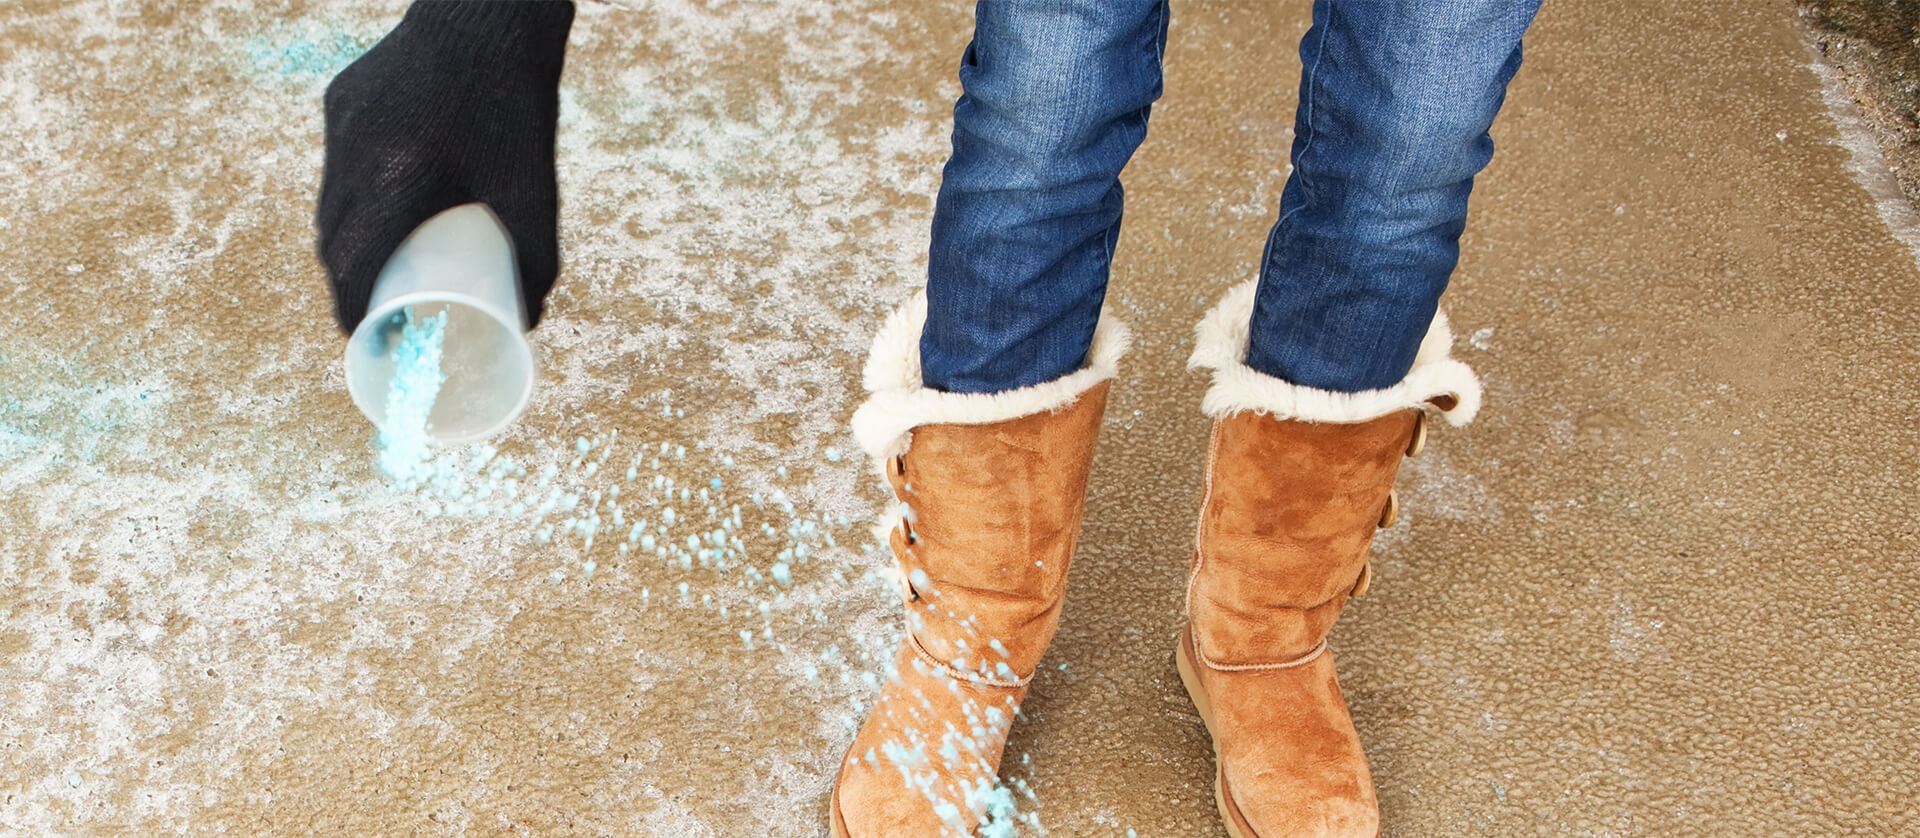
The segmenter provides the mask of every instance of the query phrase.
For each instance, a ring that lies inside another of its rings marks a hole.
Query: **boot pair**
[[[1010,834],[1013,805],[996,776],[1007,733],[1058,622],[1108,385],[1129,342],[1125,326],[1103,316],[1085,368],[1052,382],[996,394],[952,394],[921,387],[917,350],[926,302],[918,296],[887,319],[864,372],[870,398],[854,415],[854,433],[882,470],[898,503],[884,536],[895,557],[908,627],[879,698],[844,758],[829,806],[833,838],[969,837],[988,823],[993,834]],[[1293,385],[1244,366],[1254,283],[1234,288],[1202,322],[1190,365],[1214,371],[1203,408],[1214,419],[1184,625],[1174,654],[1182,680],[1213,737],[1217,761],[1216,800],[1229,834],[1237,838],[1377,835],[1379,818],[1366,760],[1339,688],[1325,638],[1344,602],[1368,586],[1367,551],[1375,528],[1391,525],[1398,506],[1391,487],[1401,458],[1421,450],[1429,408],[1458,426],[1473,418],[1480,389],[1470,369],[1448,357],[1450,333],[1437,317],[1408,376],[1391,388],[1340,394]]]

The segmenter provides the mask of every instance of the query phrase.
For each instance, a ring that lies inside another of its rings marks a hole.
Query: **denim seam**
[[[1101,241],[1109,282],[1116,253],[1119,221],[1102,236]],[[1154,69],[1159,78],[1164,79],[1164,40],[1156,35],[1150,39],[1154,49]],[[1169,3],[1164,0],[1157,5],[1156,11],[1157,17],[1152,23],[1149,31],[1164,32],[1168,23]],[[1135,115],[1143,135],[1148,131],[1150,105],[1138,110]]]
[[[1332,0],[1322,0],[1327,11],[1327,24],[1318,28],[1319,40],[1315,47],[1313,67],[1303,67],[1304,93],[1300,107],[1306,112],[1304,121],[1307,133],[1297,160],[1302,163],[1313,149],[1318,132],[1315,126],[1317,110],[1314,106],[1321,78],[1318,69],[1325,54],[1325,43],[1332,20]],[[1276,222],[1272,233],[1268,237],[1256,273],[1256,280],[1264,284],[1279,281],[1272,275],[1279,270],[1274,263],[1274,255],[1282,234],[1282,229],[1291,216],[1301,211],[1308,202],[1304,201],[1283,213]],[[1300,191],[1304,199],[1311,187],[1301,165],[1295,164],[1291,176],[1300,178]],[[1243,359],[1251,353],[1251,341]]]
[[[1158,16],[1154,30],[1163,33],[1167,30],[1169,24],[1170,4],[1165,0],[1158,4],[1157,12]],[[1156,36],[1153,40],[1155,51],[1154,60],[1164,79],[1164,55],[1165,43],[1163,38]]]
[[[1301,106],[1306,114],[1305,124],[1308,132],[1299,155],[1299,161],[1303,162],[1314,149],[1314,145],[1318,132],[1316,127],[1317,109],[1313,106],[1319,94],[1320,76],[1318,69],[1325,56],[1327,30],[1331,28],[1333,0],[1321,0],[1327,12],[1327,24],[1319,28],[1319,40],[1316,45],[1313,67],[1302,69],[1308,80],[1305,93],[1306,97]],[[1311,189],[1310,183],[1301,173],[1302,166],[1295,164],[1294,176],[1300,177],[1303,195]],[[1300,211],[1304,206],[1296,206],[1280,217],[1278,224],[1284,224],[1290,216]],[[1270,254],[1275,237],[1270,237],[1268,250]]]
[[[1117,220],[1116,223],[1101,231],[1100,242],[1108,282],[1110,282],[1115,255],[1114,243],[1117,239],[1119,223]]]

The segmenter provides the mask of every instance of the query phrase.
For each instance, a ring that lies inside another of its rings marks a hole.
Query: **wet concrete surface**
[[[392,24],[398,6],[115,2],[0,7],[0,233],[0,834],[823,835],[825,791],[899,621],[865,528],[882,495],[845,431],[864,347],[883,312],[917,285],[967,15],[956,3],[584,4],[569,59],[562,130],[565,272],[536,340],[545,376],[527,417],[490,452],[448,452],[449,462],[514,469],[576,498],[575,511],[514,518],[450,497],[395,493],[372,472],[371,431],[348,402],[309,228],[324,79]],[[1485,377],[1488,404],[1470,428],[1441,431],[1401,475],[1402,519],[1377,542],[1374,585],[1334,634],[1391,835],[1897,835],[1918,831],[1920,646],[1917,642],[1920,274],[1850,171],[1789,2],[1547,4],[1500,122],[1449,300],[1461,356]],[[1062,630],[1013,739],[1007,771],[1051,835],[1215,836],[1209,749],[1169,661],[1200,481],[1203,377],[1183,371],[1192,324],[1222,289],[1251,275],[1282,184],[1305,2],[1176,5],[1165,96],[1134,166],[1112,297],[1140,336],[1113,396]],[[591,547],[565,524],[615,507],[657,528],[656,553],[609,527]],[[724,566],[665,549],[713,528],[741,541]]]

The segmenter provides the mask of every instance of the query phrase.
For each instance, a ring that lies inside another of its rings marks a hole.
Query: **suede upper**
[[[1370,420],[1344,424],[1305,422],[1253,412],[1233,412],[1215,420],[1188,597],[1189,621],[1179,648],[1181,673],[1215,740],[1221,812],[1235,838],[1277,838],[1378,835],[1377,802],[1364,752],[1342,696],[1325,638],[1345,601],[1365,576],[1368,551],[1375,529],[1391,516],[1393,478],[1421,429],[1417,409],[1400,409]]]
[[[990,424],[939,424],[914,427],[906,451],[881,463],[900,504],[901,519],[890,535],[908,611],[908,632],[887,683],[842,764],[833,800],[835,838],[904,838],[969,833],[980,821],[996,778],[1001,751],[1026,687],[1057,626],[1108,385],[1102,381],[1064,406]]]
[[[1321,643],[1366,564],[1368,548],[1385,511],[1399,463],[1412,442],[1418,411],[1407,409],[1355,425],[1280,420],[1252,412],[1231,413],[1214,424],[1207,481],[1188,596],[1188,608],[1202,657],[1216,667],[1256,666],[1297,660]]]
[[[1030,678],[1056,628],[1063,599],[1065,576],[1077,542],[1092,453],[1109,385],[1103,381],[1066,408],[984,426],[932,425],[914,429],[910,451],[886,468],[902,507],[903,521],[895,530],[900,568],[913,588],[908,609],[914,636],[935,659],[969,675],[1009,684]]]
[[[879,698],[841,764],[831,801],[833,838],[948,838],[970,835],[979,822],[996,781],[999,760],[1025,688],[978,685],[957,679],[927,662],[908,642],[900,645]]]

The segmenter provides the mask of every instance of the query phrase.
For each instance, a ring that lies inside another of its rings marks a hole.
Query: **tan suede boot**
[[[1230,292],[1199,328],[1192,365],[1215,370],[1204,408],[1215,420],[1187,600],[1189,622],[1180,634],[1176,657],[1180,675],[1214,740],[1217,766],[1216,803],[1232,838],[1378,835],[1379,815],[1367,762],[1338,684],[1326,637],[1346,599],[1364,592],[1371,580],[1366,554],[1376,528],[1391,525],[1398,509],[1392,486],[1401,458],[1418,452],[1426,436],[1423,407],[1433,407],[1453,424],[1465,424],[1477,410],[1481,391],[1470,369],[1446,356],[1451,339],[1443,317],[1437,317],[1407,378],[1391,388],[1348,394],[1302,388],[1244,366],[1254,284],[1248,283]]]
[[[1061,379],[1007,393],[980,395],[933,392],[920,386],[918,348],[925,302],[917,296],[882,328],[865,374],[871,396],[854,417],[855,434],[880,465],[899,504],[898,522],[888,534],[907,608],[907,631],[881,694],[842,762],[830,805],[833,838],[910,838],[971,835],[996,799],[997,772],[1005,741],[1029,682],[1056,628],[1079,528],[1091,459],[1110,379],[1128,338],[1123,325],[1102,318],[1087,368]]]

